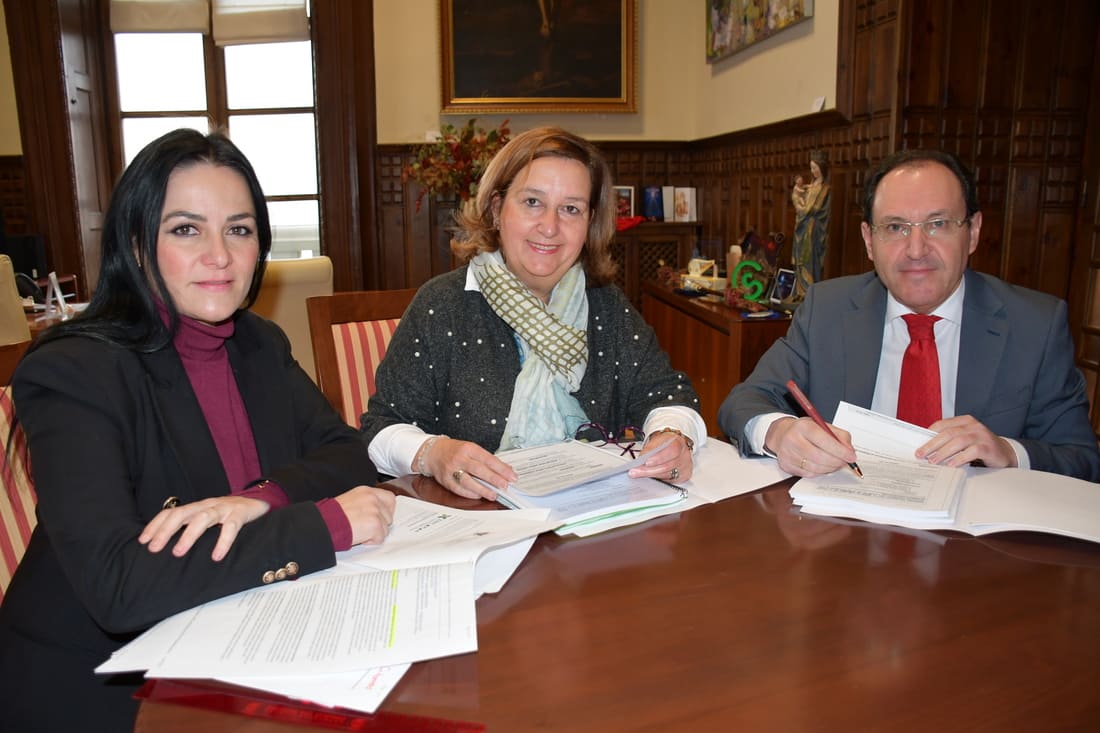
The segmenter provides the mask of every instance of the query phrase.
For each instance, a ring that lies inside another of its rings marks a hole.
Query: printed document
[[[605,449],[582,441],[570,440],[561,443],[499,452],[497,456],[516,471],[518,478],[509,488],[510,492],[531,496],[543,496],[614,476],[641,464],[650,456],[627,459],[615,454],[614,445]]]
[[[710,438],[695,453],[692,479],[678,485],[688,494],[684,502],[659,506],[604,518],[599,521],[567,526],[569,533],[582,537],[672,514],[690,510],[694,508],[751,492],[789,478],[774,459],[761,457],[748,458],[740,456],[736,448],[724,441]]]
[[[251,590],[209,603],[185,613],[188,619],[160,659],[148,660],[149,677],[191,678],[329,674],[354,671],[474,651],[477,645],[473,590],[473,562],[389,571],[319,573],[296,581]],[[162,623],[175,625],[175,616]]]
[[[843,516],[919,529],[951,529],[977,536],[1006,531],[1038,531],[1100,542],[1100,491],[1095,483],[1037,470],[973,467],[946,469],[914,460],[913,452],[935,434],[930,431],[842,402],[833,423],[851,432],[861,468],[865,474],[864,482],[842,472],[812,480],[802,479],[791,490],[791,495],[806,513],[830,516]],[[934,470],[959,473],[966,478],[951,479],[958,487],[945,487],[948,478]],[[883,473],[882,462],[898,460],[892,478]],[[867,495],[881,492],[880,502]]]
[[[610,518],[656,507],[680,504],[687,498],[686,492],[679,488],[650,478],[631,479],[626,473],[616,473],[610,477],[558,492],[540,496],[529,496],[513,490],[498,491],[498,501],[515,509],[532,508],[550,509],[552,519],[558,520],[561,526],[556,530],[558,534],[566,534],[579,525],[604,521]]]
[[[791,497],[809,513],[837,514],[886,523],[894,523],[903,518],[918,519],[926,526],[951,524],[956,514],[966,476],[964,469],[941,466],[919,461],[914,456],[914,451],[936,433],[841,401],[833,424],[851,433],[863,479],[844,471],[798,481],[790,491]]]

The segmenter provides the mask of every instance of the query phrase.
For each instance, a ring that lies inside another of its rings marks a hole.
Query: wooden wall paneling
[[[1030,286],[1038,290],[1055,295],[1065,300],[1069,299],[1070,271],[1072,256],[1071,248],[1075,212],[1071,207],[1058,210],[1047,210],[1042,212],[1040,217],[1036,251],[1037,267]]]
[[[986,71],[990,41],[985,21],[990,12],[988,1],[971,0],[958,4],[948,16],[951,20],[946,41],[946,51],[948,62],[944,81],[943,105],[949,109],[963,108],[972,109],[975,101],[981,99],[980,87]]]
[[[1026,5],[1021,19],[1026,25],[1021,52],[1016,107],[1019,111],[1045,113],[1050,112],[1060,55],[1058,49],[1063,37],[1062,28],[1066,24],[1066,0],[1034,0]]]
[[[380,173],[386,187],[383,208],[385,218],[379,244],[381,255],[379,278],[379,287],[383,289],[411,288],[413,283],[421,284],[432,277],[434,258],[432,217],[434,212],[432,196],[427,195],[421,200],[419,213],[416,204],[418,189],[414,186],[407,194],[401,183],[401,171],[411,157],[398,154],[383,157],[385,170]]]
[[[1077,339],[1077,363],[1085,377],[1090,401],[1090,414],[1094,431],[1100,432],[1100,410],[1096,409],[1100,401],[1100,137],[1092,135],[1085,138],[1082,150],[1084,190],[1080,205],[1077,209],[1075,237],[1076,243],[1072,256],[1069,314],[1071,331]],[[1100,121],[1100,23],[1092,30],[1095,41],[1093,47],[1089,102],[1086,128],[1095,128]]]
[[[405,269],[408,262],[419,262],[429,273],[431,269],[430,247],[416,247],[416,242],[428,242],[432,229],[429,219],[431,212],[429,195],[424,197],[419,213],[416,209],[417,190],[415,185],[406,186],[401,179],[401,171],[412,155],[402,146],[379,146],[376,154],[378,175],[379,215],[378,267],[369,289],[394,289],[413,287]],[[431,276],[425,276],[422,282]]]
[[[962,160],[969,161],[974,161],[977,147],[977,121],[979,116],[973,103],[964,107],[945,111],[941,118],[942,140],[940,146],[944,149],[950,151]]]
[[[862,178],[858,178],[852,170],[839,170],[833,179],[832,192],[834,197],[830,219],[830,243],[829,247],[834,267],[826,272],[826,276],[860,273],[871,269],[871,264],[866,254],[866,248],[862,237],[861,226],[863,221],[862,210]],[[840,231],[834,236],[838,226]],[[838,238],[840,242],[833,243]],[[834,216],[838,221],[833,222]]]
[[[1039,200],[1041,193],[1042,169],[1036,164],[1027,165],[1021,164],[1012,166],[1010,173],[1009,199],[1007,203],[1005,230],[1006,234],[1005,249],[1005,260],[1001,276],[1011,282],[1027,286],[1034,282],[1035,270],[1038,264]]]
[[[853,91],[851,109],[851,118],[856,119],[865,118],[870,112],[870,95],[872,72],[872,44],[868,41],[873,31],[873,26],[861,25],[854,34],[852,82]]]
[[[1008,110],[983,111],[976,121],[977,140],[974,156],[970,162],[977,180],[979,205],[983,213],[983,222],[979,247],[971,259],[971,268],[1005,277],[1008,252],[1004,239],[1006,208],[1009,204],[1010,168],[1006,161],[1010,160],[1012,120],[1011,114]]]
[[[987,0],[982,4],[985,11],[983,23],[988,41],[986,47],[987,62],[982,70],[980,97],[983,109],[987,111],[1000,110],[1008,111],[1014,108],[1019,65],[1022,61],[1021,51],[1026,25],[1023,7],[1028,0]]]
[[[991,162],[975,164],[974,171],[978,186],[979,206],[983,217],[978,248],[970,258],[970,267],[976,270],[1005,277],[1005,268],[1008,255],[1004,235],[1008,197],[1010,168],[1006,165]]]
[[[977,169],[1009,160],[1011,155],[1013,122],[1010,111],[983,108],[976,121],[976,145],[973,159]],[[1004,181],[1003,176],[999,181],[979,180],[979,195],[984,196],[992,195],[989,187],[990,183],[998,183],[1003,187]],[[1003,190],[996,199],[1003,201]]]
[[[449,271],[457,264],[452,255],[450,245],[457,227],[455,219],[456,210],[460,204],[457,199],[435,199],[432,203],[432,218],[433,226],[431,239],[426,243],[433,245],[430,255],[432,266],[432,276]]]
[[[13,235],[20,235],[28,233],[27,224],[29,217],[27,192],[23,160],[21,156],[0,156],[0,209],[5,233]]]
[[[1097,377],[1100,372],[1100,290],[1096,286],[1100,268],[1100,136],[1090,135],[1084,139],[1082,150],[1083,169],[1081,198],[1077,210],[1070,290],[1069,313],[1071,331],[1077,338],[1078,365],[1088,380],[1092,422],[1095,430],[1100,419],[1100,410],[1097,410]],[[1085,129],[1094,129],[1100,122],[1100,23],[1092,30],[1093,40],[1092,67]]]
[[[902,52],[905,56],[906,82],[901,100],[905,106],[938,110],[944,104],[948,43],[950,38],[951,16],[948,7],[952,0],[926,0],[907,4],[909,33],[906,42],[902,44]],[[882,94],[883,90],[876,90],[880,105],[884,100]],[[879,51],[884,53],[889,49],[884,45]],[[881,111],[882,107],[874,107],[875,111]]]
[[[1059,44],[1049,51],[1057,54],[1057,61],[1054,71],[1053,112],[1069,111],[1076,114],[1088,109],[1091,79],[1093,71],[1092,56],[1093,47],[1096,41],[1096,30],[1100,25],[1100,11],[1093,0],[1068,0],[1060,29],[1062,34]],[[1056,6],[1049,6],[1049,12],[1057,12]]]
[[[893,114],[896,107],[897,99],[899,67],[898,62],[899,50],[898,25],[896,17],[875,26],[871,33],[872,48],[870,57],[871,71],[868,90],[870,95],[868,101],[868,113],[873,114]]]
[[[433,225],[438,215],[435,205],[430,196],[426,196],[422,204],[422,210],[425,215],[416,215],[414,197],[404,197],[404,206],[394,209],[394,213],[402,212],[405,220],[410,224],[403,240],[398,236],[386,236],[384,244],[387,260],[402,265],[401,271],[397,271],[393,268],[387,268],[387,287],[413,287],[428,281],[438,272],[442,260],[439,251],[440,243],[434,235],[435,229]]]
[[[912,148],[936,148],[942,144],[942,124],[941,113],[937,110],[907,108],[902,120],[899,138],[902,144],[898,147]]]

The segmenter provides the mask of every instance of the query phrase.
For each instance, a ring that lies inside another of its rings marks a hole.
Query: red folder
[[[153,679],[147,681],[135,694],[136,698],[154,702],[174,704],[239,715],[337,730],[400,733],[485,733],[484,724],[384,712],[380,712],[370,715],[340,708],[329,708],[264,692],[213,681]]]

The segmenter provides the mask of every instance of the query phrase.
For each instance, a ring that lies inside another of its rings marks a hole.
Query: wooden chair
[[[37,521],[35,511],[36,500],[24,436],[18,428],[9,450],[8,440],[11,430],[13,408],[8,385],[0,388],[0,602],[23,555]]]
[[[24,311],[22,299],[20,295],[12,262],[8,255],[0,253],[0,385],[8,385],[15,368],[31,342],[32,335],[27,315]]]
[[[16,367],[27,349],[31,345],[30,339],[16,343],[0,345],[0,385],[5,385],[9,384]]]
[[[351,426],[358,427],[361,414],[366,411],[368,400],[375,390],[374,372],[385,353],[391,337],[401,317],[417,291],[413,288],[404,290],[344,292],[309,298],[307,304],[310,331],[319,387],[332,405]]]
[[[333,292],[333,270],[331,260],[325,256],[293,260],[273,260],[268,262],[263,281],[255,303],[251,307],[252,311],[278,324],[288,336],[294,357],[305,371],[316,381],[314,361],[305,299],[313,296],[328,295]]]

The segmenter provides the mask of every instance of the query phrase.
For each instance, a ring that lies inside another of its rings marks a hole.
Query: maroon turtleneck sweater
[[[225,343],[235,332],[235,322],[231,319],[217,325],[211,325],[182,316],[174,342],[215,444],[233,494],[266,502],[273,511],[290,504],[284,490],[276,484],[261,478],[259,459],[249,418],[231,368]],[[316,503],[330,534],[335,550],[345,550],[351,546],[352,532],[349,520],[338,502],[333,499],[323,499]],[[161,314],[166,320],[167,313],[162,309]]]

